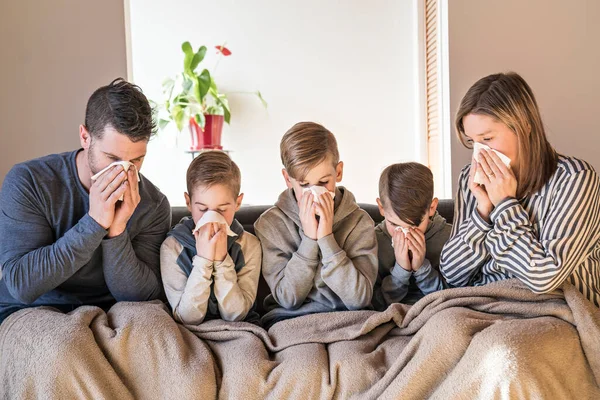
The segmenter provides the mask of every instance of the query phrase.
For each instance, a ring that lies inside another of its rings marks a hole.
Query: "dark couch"
[[[262,213],[272,206],[261,205],[259,206],[242,206],[235,216],[238,221],[242,224],[245,230],[253,234],[255,233],[254,228],[254,223]],[[452,224],[453,218],[454,202],[451,200],[440,200],[438,207],[438,212],[446,219],[448,223]],[[257,310],[262,316],[263,312],[263,300],[270,292],[269,287],[261,276],[258,289],[256,304]],[[361,203],[358,205],[363,209],[368,212],[371,217],[377,224],[383,220],[376,205]],[[180,221],[183,217],[190,215],[186,207],[172,207],[172,224],[174,225]]]

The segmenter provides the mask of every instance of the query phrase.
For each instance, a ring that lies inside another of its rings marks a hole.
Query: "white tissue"
[[[506,166],[506,167],[510,167],[511,159],[502,153],[490,148],[489,146],[476,142],[473,149],[473,158],[479,163],[479,154],[482,149],[487,149],[485,150],[491,151],[498,155],[501,160]],[[481,168],[478,168],[474,178],[474,182],[478,184],[483,184],[484,180],[483,178],[484,172]]]
[[[226,220],[221,214],[217,212],[212,210],[207,210],[196,224],[195,229],[191,232],[194,233],[197,231],[203,226],[208,223],[214,223],[223,224],[227,225],[227,236],[237,236],[237,234],[231,230],[229,225],[228,225]]]
[[[321,186],[313,186],[303,189],[303,193],[309,191],[311,191],[314,196],[315,202],[319,203],[319,196],[324,193],[329,193],[334,200],[335,196],[335,192],[331,191],[328,191],[325,187]]]
[[[313,186],[303,189],[303,193],[309,191],[311,191],[314,197],[314,203],[319,203],[320,205],[320,200],[319,196],[324,193],[329,193],[334,200],[335,196],[335,192],[331,191],[328,191],[325,187],[321,186]],[[319,215],[319,211],[315,211],[315,215]]]
[[[102,170],[91,177],[92,182],[93,182],[115,165],[121,165],[126,173],[129,170],[130,166],[134,166],[138,183],[140,180],[139,173],[137,169],[134,164],[128,161],[118,161],[112,163]],[[118,199],[123,202],[123,196],[122,196]]]
[[[399,230],[403,230],[401,231],[406,235],[410,230],[410,228],[402,227],[403,226],[398,226],[394,229],[394,233]],[[392,242],[391,240],[392,248],[394,245],[393,238],[393,234],[392,237]]]

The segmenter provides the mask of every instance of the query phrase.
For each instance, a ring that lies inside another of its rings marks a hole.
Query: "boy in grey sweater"
[[[275,205],[264,213],[255,223],[255,231],[261,242],[263,254],[263,275],[272,292],[264,301],[267,312],[261,320],[266,329],[284,319],[312,313],[342,310],[359,310],[370,306],[377,273],[377,245],[373,221],[367,213],[359,208],[351,192],[335,185],[342,180],[343,164],[340,160],[334,135],[321,125],[310,122],[302,122],[293,126],[283,137],[280,146],[281,157],[284,168],[282,172],[288,189],[281,194]]]
[[[399,302],[412,304],[425,295],[447,287],[439,272],[439,261],[441,251],[450,234],[451,226],[436,212],[438,199],[433,197],[434,186],[432,173],[426,166],[412,162],[389,165],[382,173],[379,182],[379,197],[377,201],[381,215],[385,218],[375,229],[378,243],[379,270],[373,300],[374,308],[381,311],[391,304]]]

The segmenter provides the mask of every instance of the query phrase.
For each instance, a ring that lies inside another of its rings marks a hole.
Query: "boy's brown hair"
[[[238,167],[227,154],[221,151],[207,151],[203,152],[192,161],[188,168],[186,176],[187,190],[190,197],[196,188],[202,186],[207,188],[217,184],[228,186],[235,198],[240,194],[241,184],[241,174]]]
[[[420,225],[424,216],[432,203],[434,192],[434,188],[433,175],[430,169],[421,164],[413,162],[393,164],[384,169],[380,177],[379,184],[379,196],[384,207],[390,206],[399,219],[405,222],[416,226]]]
[[[301,122],[296,124],[286,132],[281,141],[280,146],[280,153],[282,162],[289,176],[297,180],[303,180],[310,170],[328,158],[332,163],[334,167],[339,163],[339,153],[336,140],[334,136],[331,132],[321,125],[313,122]]]

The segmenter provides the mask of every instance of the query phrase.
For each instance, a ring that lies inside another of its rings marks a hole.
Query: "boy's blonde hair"
[[[332,162],[334,168],[339,162],[339,154],[336,140],[334,136],[331,132],[321,125],[313,122],[301,122],[296,124],[286,132],[281,141],[280,146],[280,153],[282,162],[289,176],[297,180],[303,180],[311,169],[327,159]]]
[[[210,187],[217,184],[223,185],[229,188],[236,199],[239,195],[241,187],[241,174],[238,167],[227,154],[221,151],[207,151],[202,153],[193,160],[189,166],[187,171],[186,178],[188,194],[192,196],[193,191],[199,187]]]
[[[432,203],[434,192],[434,184],[433,175],[430,169],[421,164],[413,162],[393,164],[384,169],[380,177],[379,184],[379,197],[384,207],[390,207],[401,220],[416,226],[420,225],[424,216]]]
[[[504,124],[517,135],[519,164],[517,173],[518,183],[517,194],[518,198],[537,192],[547,183],[556,170],[558,158],[557,154],[547,139],[536,100],[531,88],[521,76],[513,72],[489,75],[479,80],[469,89],[461,101],[455,120],[456,131],[459,139],[465,147],[469,147],[464,129],[463,118],[470,114],[487,115]]]

